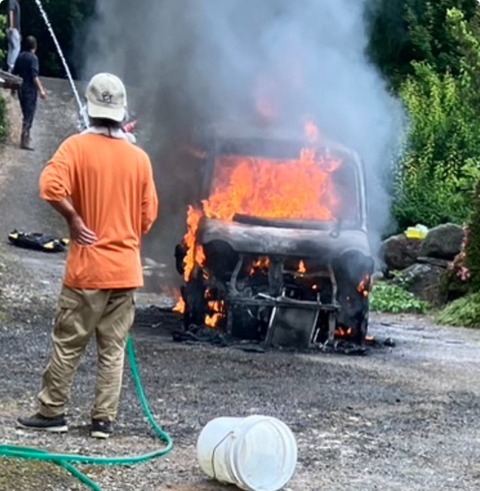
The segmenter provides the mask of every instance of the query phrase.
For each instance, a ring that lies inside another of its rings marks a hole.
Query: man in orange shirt
[[[95,400],[92,412],[91,436],[99,438],[108,438],[112,432],[120,395],[126,340],[134,319],[134,291],[143,285],[140,249],[142,235],[148,232],[157,216],[158,202],[150,161],[146,153],[130,142],[122,129],[127,103],[125,87],[120,79],[114,75],[102,73],[93,77],[86,90],[87,110],[91,126],[83,134],[73,136],[64,141],[42,173],[40,180],[40,196],[64,216],[69,227],[72,240],[67,260],[65,276],[59,302],[59,311],[53,331],[53,355],[43,375],[43,384],[38,396],[39,410],[34,416],[18,419],[19,425],[26,428],[64,433],[68,429],[64,415],[74,374],[91,337],[96,336],[98,360]]]

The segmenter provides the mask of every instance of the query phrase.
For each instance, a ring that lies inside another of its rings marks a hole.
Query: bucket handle
[[[214,476],[214,479],[218,480],[217,477],[215,467],[215,454],[217,450],[230,436],[235,434],[235,431],[231,431],[221,440],[214,448],[212,454],[212,459],[211,464]]]

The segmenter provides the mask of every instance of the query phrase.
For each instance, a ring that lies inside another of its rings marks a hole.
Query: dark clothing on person
[[[8,17],[8,28],[12,27],[18,30],[19,33],[21,33],[21,10],[20,5],[17,0],[9,0]],[[10,12],[13,11],[13,26],[10,25]]]
[[[23,79],[22,90],[32,91],[31,90],[37,91],[37,88],[35,84],[35,78],[39,76],[39,62],[37,56],[33,53],[29,51],[23,51],[19,56],[16,61],[14,69],[13,74],[18,76]]]
[[[22,134],[27,140],[32,126],[36,110],[38,95],[38,89],[35,84],[35,80],[39,75],[39,62],[37,56],[31,52],[24,51],[18,57],[14,67],[13,74],[22,78],[23,82],[18,94],[23,117]]]
[[[22,131],[29,133],[32,127],[37,105],[37,92],[30,93],[19,93],[19,99],[23,117]]]

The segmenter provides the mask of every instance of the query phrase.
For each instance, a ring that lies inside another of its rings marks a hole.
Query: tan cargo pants
[[[70,395],[71,384],[78,365],[91,337],[96,336],[98,360],[95,399],[91,418],[113,421],[116,416],[121,390],[126,340],[134,319],[134,290],[82,290],[63,287],[59,301],[59,312],[56,318],[52,335],[53,343],[53,353],[43,375],[42,389],[38,395],[39,413],[45,417],[56,417],[63,414]]]

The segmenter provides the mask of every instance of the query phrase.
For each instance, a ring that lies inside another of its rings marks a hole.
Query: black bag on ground
[[[60,239],[40,233],[26,233],[15,230],[8,235],[10,243],[18,247],[34,250],[45,252],[64,252],[69,242],[68,239]]]

